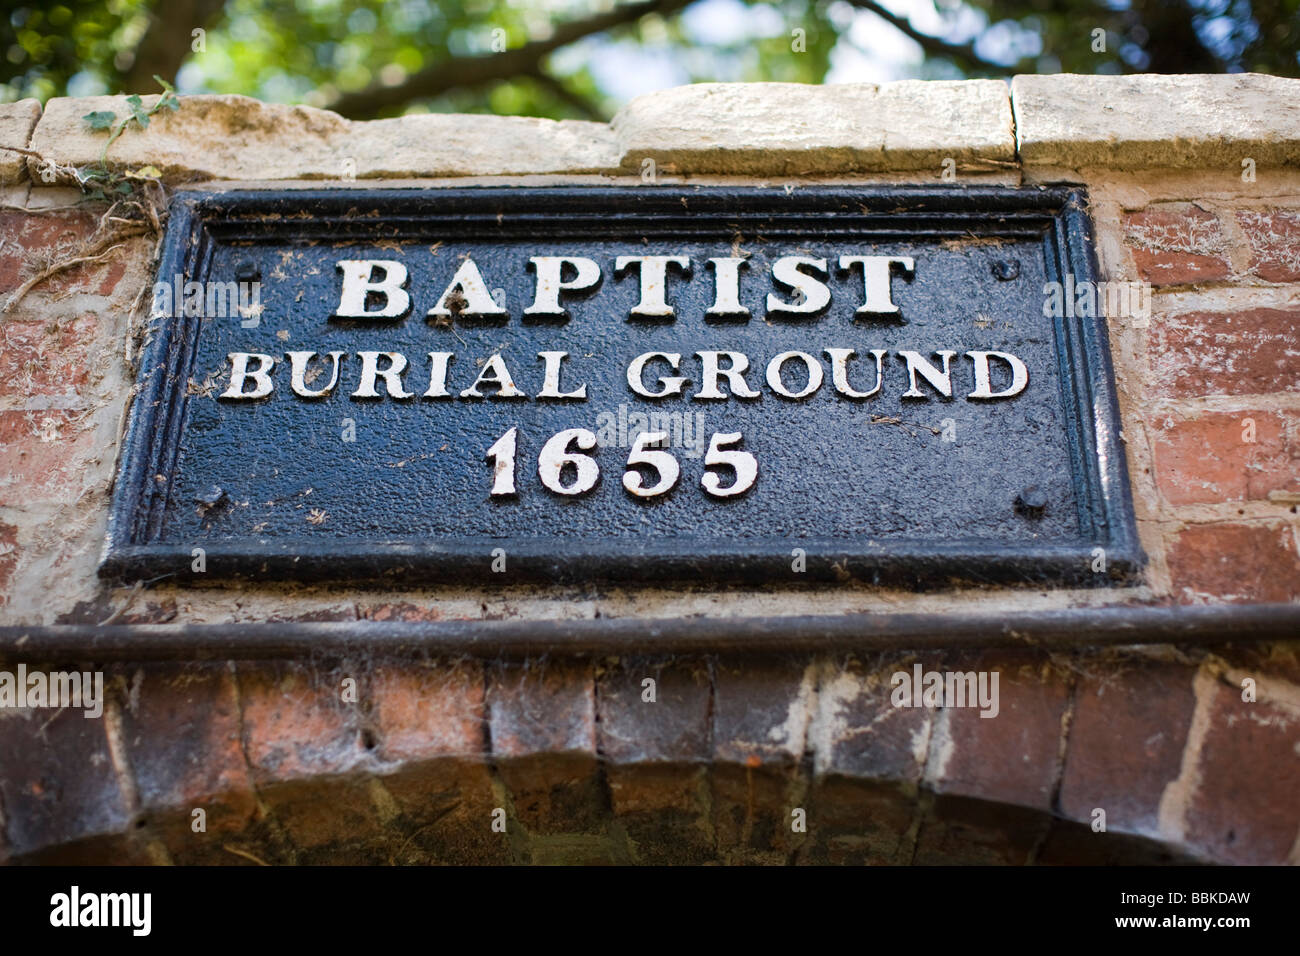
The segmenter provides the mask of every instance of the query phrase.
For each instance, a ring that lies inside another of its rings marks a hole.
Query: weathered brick
[[[277,622],[282,621],[306,623],[353,621],[357,619],[355,607],[347,601],[332,606],[310,610],[301,610],[292,606],[284,612],[268,614],[267,620]]]
[[[1281,413],[1262,411],[1206,412],[1183,419],[1170,414],[1151,421],[1157,482],[1165,498],[1173,505],[1267,499],[1270,490],[1300,490],[1300,439],[1293,422]]]
[[[108,834],[77,839],[64,843],[49,846],[23,855],[15,861],[25,865],[46,866],[105,867],[110,866],[146,866],[157,865],[158,861],[150,852],[147,840],[143,838],[143,830],[120,834]]]
[[[86,413],[54,408],[28,411],[12,410],[0,411],[0,506],[20,507],[42,502],[68,503],[80,497],[86,478],[87,461],[101,454],[94,429],[85,424]]]
[[[379,754],[385,760],[402,762],[454,755],[484,755],[487,742],[483,671],[477,662],[437,666],[383,665],[373,668],[369,683]]]
[[[799,851],[796,861],[802,864],[854,865],[897,865],[910,863],[913,848],[912,831],[918,812],[916,790],[893,784],[829,774],[815,780],[807,799],[808,840]]]
[[[748,764],[715,763],[710,773],[713,831],[719,858],[723,863],[776,865],[788,863],[795,853],[807,840],[807,834],[793,831],[794,810],[807,809],[806,782],[793,767],[784,767],[774,763],[762,764],[755,755]]]
[[[305,778],[267,784],[259,787],[259,794],[280,831],[273,846],[277,858],[267,861],[274,864],[288,861],[307,865],[330,864],[356,865],[388,863],[405,835],[390,825],[397,815],[390,813],[393,802],[377,776],[354,774]]]
[[[95,232],[96,220],[88,211],[64,212],[40,214],[14,210],[0,210],[0,233],[6,240],[0,244],[0,293],[7,295],[16,289],[29,277],[54,262],[72,255]]]
[[[709,785],[706,767],[709,757],[709,721],[711,690],[708,668],[704,661],[626,658],[598,673],[599,739],[606,770],[613,812],[627,832],[633,859],[647,864],[702,863],[715,858],[709,815]],[[654,701],[644,700],[646,678],[654,680]]]
[[[297,662],[241,666],[237,677],[243,715],[243,744],[258,793],[300,848],[328,853],[341,846],[359,843],[382,834],[374,805],[375,795],[368,773],[373,764],[369,738],[358,706],[343,701],[343,679],[357,680],[359,701],[365,676],[358,667],[319,672]]]
[[[596,751],[595,690],[594,670],[590,664],[573,662],[530,662],[523,665],[497,663],[489,668],[487,701],[493,753],[501,757],[514,757],[542,753],[575,753],[594,756]]]
[[[5,348],[0,351],[0,396],[12,396],[25,400],[40,396],[59,396],[75,400],[89,381],[92,366],[106,345],[105,325],[101,317],[87,312],[70,318],[58,317],[35,319],[7,319],[5,325]]]
[[[913,860],[917,865],[1024,865],[1033,861],[1036,850],[1045,840],[1054,819],[1046,812],[1008,803],[993,802],[948,794],[938,794],[934,799],[919,828]]]
[[[175,619],[179,613],[175,598],[169,596],[157,601],[148,600],[142,595],[132,597],[130,587],[104,589],[91,600],[78,602],[69,610],[58,615],[55,624],[96,624],[111,617],[119,624],[136,624],[165,623]],[[62,561],[56,561],[56,571],[61,568]],[[118,613],[125,606],[125,611]]]
[[[19,554],[19,549],[17,541],[18,530],[17,526],[0,521],[0,608],[10,602],[9,587],[12,576],[17,566]]]
[[[1034,861],[1040,865],[1089,866],[1144,866],[1195,865],[1204,863],[1203,859],[1172,843],[1110,829],[1104,832],[1093,831],[1090,824],[1054,819]]]
[[[601,754],[612,763],[678,762],[705,763],[709,756],[709,720],[711,689],[707,665],[702,662],[679,661],[670,663],[660,661],[632,659],[603,670],[598,676],[598,695],[600,710],[599,738]],[[654,681],[654,701],[646,701],[643,697],[647,690],[643,683],[647,678]]]
[[[493,796],[487,756],[487,730],[482,666],[474,661],[454,664],[385,664],[374,667],[369,684],[378,756],[387,764],[380,782],[401,815],[392,825],[403,837],[392,858],[398,864],[430,863],[455,864],[508,862],[508,838],[491,830],[491,814],[497,802]]]
[[[1091,828],[1094,808],[1105,810],[1107,830],[1156,834],[1160,801],[1166,786],[1180,775],[1182,756],[1195,706],[1193,684],[1196,668],[1175,662],[1135,661],[1113,664],[1102,662],[1081,666],[1059,797],[1061,813]]]
[[[708,770],[699,764],[655,762],[642,764],[615,764],[606,769],[613,812],[626,832],[633,861],[645,864],[700,864],[716,859],[710,815],[710,785]]]
[[[754,766],[764,764],[787,766],[797,764],[803,756],[816,686],[817,667],[803,660],[719,661],[715,669],[713,728],[713,755],[715,760]]]
[[[359,689],[364,675],[346,671],[322,672],[297,662],[240,666],[238,676],[243,715],[243,742],[256,782],[346,772],[365,762],[369,756],[363,741],[357,708],[343,700],[343,679],[357,680]]]
[[[153,238],[147,235],[136,235],[113,241],[107,229],[96,235],[98,218],[108,207],[98,206],[92,210],[64,211],[45,214],[15,210],[0,210],[0,234],[7,238],[0,246],[0,295],[8,296],[27,280],[53,265],[92,254],[94,259],[53,273],[32,288],[29,295],[57,298],[70,293],[86,293],[103,296],[117,296],[120,304],[124,305],[134,300],[146,275]]]
[[[1288,862],[1300,836],[1300,756],[1297,745],[1300,717],[1291,707],[1275,706],[1262,699],[1252,703],[1242,701],[1240,687],[1217,686],[1211,706],[1209,725],[1198,759],[1198,786],[1187,808],[1187,841],[1217,860],[1234,863],[1274,865]]]
[[[1233,645],[1216,645],[1206,649],[1225,661],[1228,666],[1241,670],[1263,682],[1275,679],[1300,687],[1300,640],[1287,641],[1261,642],[1252,641]]]
[[[489,668],[487,703],[493,754],[501,778],[509,791],[516,820],[532,834],[590,833],[602,830],[607,823],[606,804],[597,755],[594,670],[589,663],[565,662],[530,663],[523,665],[498,663]]]
[[[398,864],[444,864],[477,865],[509,862],[512,856],[509,835],[492,831],[493,813],[499,803],[493,793],[490,768],[485,760],[476,756],[448,756],[409,763],[384,773],[380,782],[400,812],[400,817],[390,824],[398,836],[391,862]]]
[[[1285,524],[1214,523],[1186,527],[1175,535],[1167,548],[1167,558],[1175,595],[1185,600],[1213,599],[1234,602],[1291,601],[1300,593],[1300,556],[1296,552],[1295,529]]]
[[[1249,244],[1251,251],[1250,270],[1264,280],[1274,282],[1300,282],[1300,210],[1267,209],[1237,212],[1237,221]]]
[[[529,841],[526,853],[521,859],[525,862],[538,866],[625,866],[631,863],[625,843],[621,838],[603,835],[571,834],[560,834],[551,836],[535,837]]]
[[[1300,351],[1300,309],[1257,308],[1230,312],[1203,312],[1156,316],[1152,323],[1149,352],[1152,372],[1148,390],[1151,395],[1178,398],[1224,395],[1268,394],[1300,390],[1300,375],[1296,374],[1296,356]]]
[[[1226,279],[1232,274],[1221,224],[1214,214],[1188,204],[1163,204],[1128,216],[1126,220],[1126,231],[1140,278],[1159,286],[1188,284]]]
[[[62,270],[36,286],[33,291],[47,296],[56,297],[71,293],[87,293],[102,296],[115,296],[123,305],[132,302],[141,289],[138,283],[123,283],[128,276],[138,273],[141,262],[148,262],[148,244],[151,240],[145,237],[133,237],[114,243],[94,253],[96,261]]]
[[[816,688],[818,665],[799,660],[721,661],[715,667],[713,751],[715,763],[711,774],[714,832],[720,858],[729,863],[783,863],[789,860],[808,835],[792,831],[792,810],[804,806],[806,781],[801,767]]]
[[[501,759],[496,764],[499,775],[509,792],[514,819],[531,834],[586,834],[602,832],[609,823],[608,808],[599,766],[595,756],[570,752],[551,754],[538,753]]]
[[[375,605],[363,605],[357,608],[360,619],[378,621],[399,621],[406,622],[437,621],[443,618],[443,611],[435,606],[427,606],[405,602],[394,602]]]
[[[707,767],[695,765],[660,762],[643,764],[613,765],[609,767],[611,794],[616,813],[650,815],[664,810],[692,816],[707,798]]]
[[[8,841],[14,856],[94,837],[125,832],[131,824],[109,752],[103,719],[86,718],[81,710],[0,710],[0,786]]]
[[[241,740],[238,704],[233,678],[226,668],[210,666],[179,671],[153,668],[140,672],[123,713],[123,730],[128,756],[137,784],[141,808],[150,818],[166,814],[170,824],[158,829],[176,861],[188,862],[224,835],[242,831],[257,811],[256,802]],[[194,808],[204,809],[206,833],[196,833],[191,826]]]
[[[980,655],[958,655],[920,660],[925,671],[987,672],[990,692],[993,673],[998,675],[997,716],[981,717],[982,708],[971,706],[949,708],[936,716],[930,738],[926,779],[937,792],[1045,810],[1050,809],[1057,770],[1063,715],[1068,703],[1069,685],[1065,676],[1047,659],[1038,655],[1003,652]]]
[[[911,675],[912,659],[890,654],[862,660],[850,660],[824,675],[818,693],[818,713],[809,733],[818,756],[817,771],[878,780],[915,783],[921,775],[932,713],[924,708],[894,707],[891,698],[894,688],[893,675],[901,671]]]

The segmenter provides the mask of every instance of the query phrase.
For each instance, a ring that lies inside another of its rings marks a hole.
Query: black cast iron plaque
[[[117,481],[103,574],[120,577],[518,581],[522,578],[786,582],[853,578],[916,585],[962,581],[1121,581],[1140,565],[1103,319],[1087,315],[1044,315],[1047,284],[1093,282],[1096,271],[1082,193],[1044,188],[566,188],[182,193],[171,209],[149,337]],[[238,309],[211,292],[244,283]]]

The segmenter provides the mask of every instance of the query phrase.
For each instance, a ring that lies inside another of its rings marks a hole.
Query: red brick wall
[[[1294,688],[1300,666],[1294,651],[1237,650],[1193,654],[1005,652],[786,661],[643,660],[615,662],[364,664],[121,668],[103,727],[76,714],[58,717],[39,735],[4,727],[0,747],[8,852],[25,861],[73,860],[245,864],[255,862],[595,862],[908,863],[1155,862],[1194,859],[1264,863],[1295,862],[1297,772]],[[900,710],[890,704],[888,674],[913,663],[1002,673],[1002,715],[987,721],[970,710]],[[1242,702],[1240,677],[1260,677],[1261,700]],[[354,704],[341,699],[343,680],[355,678],[362,693]],[[642,680],[657,679],[657,701],[642,701]],[[790,827],[795,807],[806,812],[806,833]],[[1096,809],[1105,809],[1107,832],[1092,831]],[[206,832],[193,832],[194,808],[206,813]],[[490,826],[500,807],[506,832]]]
[[[1126,215],[1124,228],[1138,278],[1155,286],[1156,311],[1146,335],[1149,366],[1141,390],[1141,413],[1150,445],[1150,459],[1163,527],[1159,545],[1167,564],[1171,597],[1179,601],[1293,601],[1300,592],[1300,525],[1296,517],[1300,494],[1300,304],[1294,284],[1300,281],[1300,209],[1218,202],[1156,202]]]

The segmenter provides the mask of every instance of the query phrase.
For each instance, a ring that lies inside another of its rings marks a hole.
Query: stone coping
[[[323,109],[269,104],[237,95],[184,96],[181,111],[158,113],[147,130],[132,129],[113,144],[109,159],[116,168],[158,167],[170,183],[210,180],[330,180],[550,174],[790,176],[933,170],[937,179],[950,158],[961,172],[989,172],[1026,165],[1045,167],[1239,167],[1246,158],[1261,166],[1300,164],[1300,80],[1260,75],[1065,75],[1017,76],[1009,85],[1000,80],[910,81],[881,84],[706,83],[674,88],[635,98],[607,124],[470,114],[424,114],[372,121],[351,121]],[[52,98],[42,113],[36,100],[0,105],[0,145],[30,149],[58,165],[80,167],[98,164],[107,133],[91,131],[82,116],[98,109],[126,115],[123,97]],[[0,184],[49,181],[49,172],[35,156],[0,150]]]

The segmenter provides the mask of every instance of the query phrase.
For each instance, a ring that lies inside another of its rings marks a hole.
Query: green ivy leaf
[[[110,111],[95,111],[85,115],[83,119],[89,123],[91,129],[96,131],[111,129],[116,117],[114,113]]]
[[[174,93],[175,91],[174,87],[160,76],[154,73],[153,78],[163,89],[169,93]]]
[[[141,97],[137,94],[132,94],[127,99],[127,103],[131,110],[134,119],[139,123],[142,128],[147,128],[149,124],[149,114],[144,108]]]

